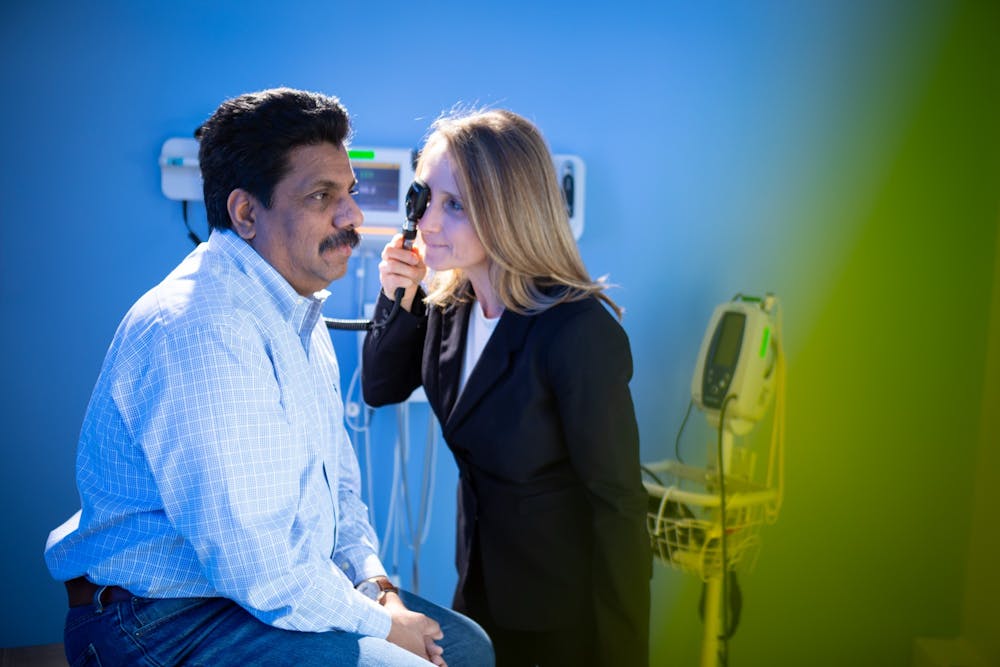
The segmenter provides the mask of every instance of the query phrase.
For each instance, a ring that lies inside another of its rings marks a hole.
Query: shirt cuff
[[[384,567],[376,554],[372,553],[361,556],[342,553],[336,556],[334,566],[339,568],[351,583],[355,586],[364,580],[379,576],[387,576]]]
[[[359,593],[356,595],[361,599],[358,606],[361,613],[359,617],[358,634],[384,639],[388,636],[391,628],[391,615],[378,602],[371,600]]]
[[[371,554],[363,559],[356,571],[355,585],[367,579],[380,576],[388,576],[385,571],[383,565],[376,554]]]

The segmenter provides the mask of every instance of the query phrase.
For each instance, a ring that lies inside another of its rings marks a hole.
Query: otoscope
[[[430,187],[419,180],[414,180],[408,189],[405,199],[405,206],[406,218],[401,229],[403,240],[402,248],[410,250],[417,233],[417,223],[426,211],[430,195]],[[358,319],[345,319],[323,318],[328,329],[355,331],[369,331],[375,328],[387,326],[397,316],[405,291],[404,287],[399,287],[395,290],[393,307],[385,321],[376,326],[372,320]]]

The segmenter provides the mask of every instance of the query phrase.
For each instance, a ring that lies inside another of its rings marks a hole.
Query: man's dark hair
[[[225,101],[195,133],[200,142],[199,158],[207,217],[210,228],[232,228],[226,202],[230,194],[236,188],[245,190],[270,209],[274,189],[290,168],[288,157],[290,151],[298,146],[320,144],[326,142],[339,146],[345,144],[351,130],[348,112],[336,97],[287,88],[277,88],[243,95]]]

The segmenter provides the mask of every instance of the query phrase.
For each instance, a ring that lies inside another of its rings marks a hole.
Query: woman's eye
[[[464,210],[462,203],[456,199],[450,197],[445,203],[446,207],[455,212],[460,212]]]

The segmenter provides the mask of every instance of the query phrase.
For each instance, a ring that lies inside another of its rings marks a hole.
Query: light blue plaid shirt
[[[50,534],[44,557],[53,576],[61,581],[86,574],[94,583],[118,585],[142,597],[224,597],[233,599],[262,621],[281,628],[305,631],[345,630],[379,637],[387,636],[391,619],[383,608],[354,589],[356,582],[386,573],[377,556],[377,539],[361,501],[358,464],[344,428],[337,359],[320,313],[326,292],[303,298],[243,240],[231,231],[213,231],[208,242],[198,247],[166,279],[136,302],[117,330],[88,407],[78,447],[77,480],[83,509]]]

